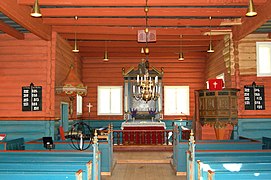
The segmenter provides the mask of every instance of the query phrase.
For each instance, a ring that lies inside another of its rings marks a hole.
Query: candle
[[[129,111],[128,110],[128,98],[129,97],[125,96],[125,112]],[[133,87],[134,87],[134,86],[133,85]]]
[[[158,99],[158,112],[160,112],[162,108],[161,100],[160,96]]]

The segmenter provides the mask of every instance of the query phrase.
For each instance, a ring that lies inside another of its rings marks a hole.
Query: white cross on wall
[[[88,107],[88,111],[90,114],[90,109],[94,106],[90,103],[89,102],[87,106]]]

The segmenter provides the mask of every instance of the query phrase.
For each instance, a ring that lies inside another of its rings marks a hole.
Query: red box
[[[223,80],[221,79],[209,79],[208,82],[209,86],[209,90],[222,90],[222,89],[224,85]]]

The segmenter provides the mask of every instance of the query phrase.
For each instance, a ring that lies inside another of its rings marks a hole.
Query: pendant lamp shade
[[[257,11],[256,13],[254,5],[253,0],[249,0],[249,3],[246,15],[248,17],[252,17],[257,15]]]
[[[34,17],[41,17],[42,16],[39,5],[38,0],[35,0],[34,5],[31,12],[31,16]]]
[[[75,38],[74,47],[72,51],[75,53],[78,53],[79,51],[78,45],[77,44],[77,40]]]
[[[214,51],[212,44],[212,42],[210,41],[208,50],[206,51],[209,53],[213,53]]]
[[[179,59],[179,61],[183,61],[184,60],[184,56],[183,52],[180,52],[179,55],[178,61]]]
[[[106,62],[110,61],[109,60],[108,55],[108,51],[105,51],[104,54],[104,59],[102,59]]]

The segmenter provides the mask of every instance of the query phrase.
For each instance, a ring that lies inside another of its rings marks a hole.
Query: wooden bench
[[[197,141],[197,145],[196,146],[197,150],[261,150],[262,148],[262,142],[258,141],[254,141],[249,139],[242,139],[238,140],[207,140]],[[176,126],[174,126],[173,137],[174,137],[173,150],[173,157],[172,164],[175,169],[176,173],[176,175],[186,175],[187,167],[186,152],[189,148],[189,145],[187,141],[182,141],[180,138],[179,131],[180,133],[180,128]]]
[[[271,171],[271,150],[195,150],[195,146],[193,137],[191,137],[189,141],[189,149],[187,152],[187,179],[192,180],[196,179],[205,180],[212,180],[212,178],[217,177],[216,179],[226,179],[236,173],[235,179],[245,179],[249,177],[252,179],[251,173],[245,173],[250,171],[256,173],[261,171],[267,174]],[[246,165],[241,170],[237,168],[240,168],[242,164]],[[226,163],[227,164],[232,166],[225,167]],[[230,170],[228,168],[236,168]],[[271,176],[271,174],[269,174],[269,179]],[[218,175],[215,174],[219,171]],[[225,174],[225,176],[222,175]]]
[[[113,134],[112,125],[109,125],[107,134],[105,134],[107,137],[100,140],[100,138],[98,141],[99,146],[99,150],[101,154],[101,175],[111,175],[113,168]],[[34,140],[36,141],[26,142],[25,145],[25,149],[28,150],[44,150],[43,143],[41,140]],[[60,150],[67,150],[74,151],[73,146],[71,146],[69,141],[56,141],[54,142],[55,146],[55,150],[51,150],[53,151]],[[87,140],[86,143],[88,143]],[[99,134],[98,137],[99,138]]]
[[[9,140],[0,141],[0,150],[23,150],[25,149],[24,144],[24,138],[19,138],[15,139]]]
[[[218,171],[214,172],[210,170],[208,173],[208,180],[223,180],[227,179],[234,180],[258,180],[256,179],[263,180],[270,180],[271,175],[271,171],[269,170],[253,170],[238,172],[222,172]]]
[[[47,179],[54,180],[60,180],[64,179],[75,180],[83,180],[82,175],[82,171],[80,170],[74,172],[72,171],[58,171],[60,172],[54,171],[34,171],[36,172],[30,171],[21,171],[17,169],[10,171],[0,170],[0,175],[1,179],[20,180],[49,180]]]
[[[49,174],[59,174],[61,176],[67,173],[67,177],[71,177],[73,179],[80,178],[83,180],[93,180],[100,179],[100,161],[101,157],[98,149],[97,136],[95,136],[94,141],[93,147],[93,151],[73,151],[55,150],[47,151],[49,150],[37,151],[32,150],[16,151],[0,151],[0,175],[2,178],[1,173],[6,177],[15,175],[14,179],[21,174],[27,174],[25,175],[28,179],[32,175],[34,179],[39,173],[47,172]],[[74,172],[78,172],[77,174]]]
[[[203,162],[199,160],[197,162],[197,171],[195,172],[197,179],[206,179],[210,178],[213,173],[217,172],[236,173],[240,172],[244,172],[248,171],[251,172],[255,171],[256,174],[258,170],[259,171],[271,171],[271,162],[270,158],[269,161],[261,162],[261,160],[250,162],[246,162],[236,159],[238,160],[230,162],[212,161],[205,161]]]

